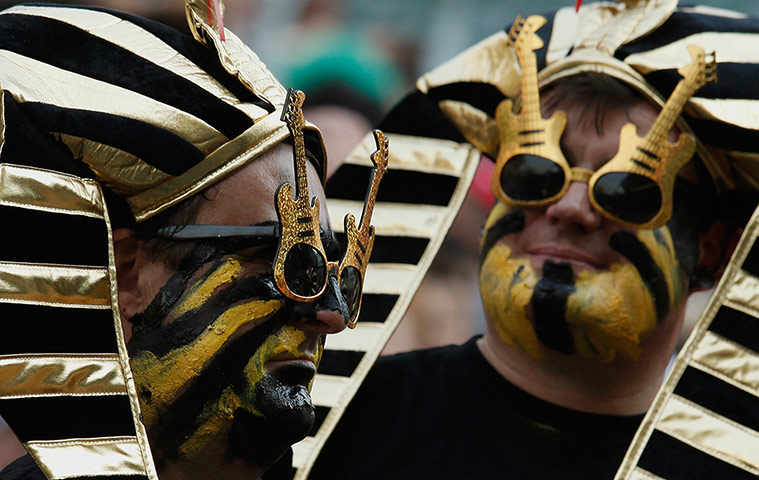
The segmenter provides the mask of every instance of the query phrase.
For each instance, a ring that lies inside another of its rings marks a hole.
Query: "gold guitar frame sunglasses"
[[[696,141],[689,135],[682,132],[675,143],[669,142],[669,135],[681,110],[691,95],[708,81],[716,81],[716,66],[714,56],[707,63],[703,49],[695,46],[688,47],[693,62],[678,70],[682,77],[646,135],[639,138],[635,124],[627,123],[621,128],[618,151],[615,156],[596,171],[569,165],[560,148],[560,139],[566,125],[567,114],[559,109],[548,119],[542,119],[533,50],[537,41],[530,38],[536,28],[522,28],[511,36],[515,46],[520,62],[533,67],[523,69],[522,90],[527,93],[520,114],[512,113],[513,101],[504,99],[496,110],[496,119],[499,127],[501,146],[491,181],[492,194],[499,200],[512,205],[528,207],[542,207],[556,202],[566,194],[573,181],[588,183],[589,204],[607,218],[631,227],[647,229],[659,228],[671,219],[673,196],[678,172],[694,155]],[[530,27],[533,17],[529,17],[524,25]],[[537,26],[543,23],[533,21]]]
[[[173,240],[247,239],[253,242],[279,241],[273,265],[273,276],[278,289],[286,297],[299,302],[313,302],[322,297],[327,288],[329,275],[335,277],[349,312],[349,328],[355,328],[360,310],[365,274],[374,243],[374,228],[370,223],[379,184],[386,169],[388,153],[388,141],[380,130],[374,131],[377,150],[370,157],[375,165],[363,208],[360,226],[356,226],[355,217],[351,214],[346,215],[344,222],[347,241],[346,249],[340,262],[328,262],[320,234],[318,197],[309,198],[307,177],[306,156],[302,130],[305,124],[302,109],[306,94],[291,89],[288,93],[282,117],[290,130],[293,146],[296,179],[295,198],[292,185],[287,182],[280,185],[275,194],[275,204],[280,224],[247,226],[213,225],[189,225],[164,227],[158,231],[156,236]]]

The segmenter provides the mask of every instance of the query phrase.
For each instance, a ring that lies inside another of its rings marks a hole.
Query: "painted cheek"
[[[627,359],[634,360],[639,359],[641,340],[656,326],[656,313],[652,296],[636,269],[630,264],[614,264],[608,271],[600,272],[583,271],[578,274],[576,284],[576,291],[568,297],[566,317],[577,352],[586,357],[606,362],[612,361],[619,355]]]
[[[638,232],[637,236],[640,241],[650,250],[652,258],[662,271],[669,294],[669,310],[671,310],[684,301],[685,291],[684,275],[677,258],[670,230],[666,226],[656,230],[642,230]]]
[[[130,361],[139,391],[150,391],[150,402],[143,402],[142,407],[146,425],[150,426],[158,417],[160,411],[169,407],[174,399],[180,394],[182,389],[203,371],[206,365],[229,339],[243,327],[254,327],[277,312],[281,306],[281,302],[277,300],[257,300],[233,307],[227,310],[216,319],[192,342],[174,350],[159,358],[149,351],[145,350],[134,355]]]
[[[483,304],[488,315],[502,340],[523,350],[535,358],[541,358],[543,354],[541,346],[529,317],[528,308],[537,279],[528,259],[512,259],[509,247],[499,242],[489,252],[484,260],[480,270],[479,281]]]
[[[484,226],[482,231],[486,232],[491,229],[496,222],[503,217],[513,210],[513,207],[501,202],[497,202],[493,207],[490,212],[487,218]],[[486,234],[482,236],[485,238]]]
[[[183,314],[197,309],[204,305],[212,295],[218,288],[231,283],[240,276],[242,269],[240,263],[233,259],[227,259],[222,263],[213,271],[204,278],[198,281],[188,289],[177,304],[171,311],[169,315],[169,320],[180,317]]]

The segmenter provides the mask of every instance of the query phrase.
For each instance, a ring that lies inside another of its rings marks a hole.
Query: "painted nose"
[[[350,317],[348,307],[345,300],[340,292],[339,286],[335,277],[331,275],[328,278],[328,284],[324,294],[314,303],[315,315],[308,317],[303,317],[299,323],[303,329],[319,335],[337,333],[345,329]]]
[[[547,208],[546,215],[552,223],[560,224],[564,224],[568,226],[578,227],[585,231],[590,232],[599,228],[601,224],[601,214],[594,209],[590,203],[587,191],[587,184],[579,182],[573,182],[570,186],[567,192],[561,199]]]

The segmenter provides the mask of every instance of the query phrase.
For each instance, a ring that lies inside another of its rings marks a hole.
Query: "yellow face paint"
[[[281,302],[277,300],[257,300],[230,308],[220,316],[200,335],[191,343],[170,352],[159,359],[152,352],[145,350],[134,355],[130,360],[138,388],[143,387],[151,392],[151,402],[142,406],[144,421],[148,427],[157,419],[161,409],[169,406],[180,393],[182,388],[202,371],[206,365],[230,337],[244,327],[253,327],[279,310]]]
[[[479,278],[480,289],[485,309],[502,340],[509,344],[517,346],[536,358],[542,357],[542,347],[531,322],[529,310],[529,305],[537,279],[528,259],[512,259],[509,247],[500,242],[489,251],[481,266]]]
[[[233,259],[228,259],[218,267],[205,279],[199,281],[189,289],[184,298],[172,311],[172,317],[177,318],[186,312],[194,310],[198,308],[206,302],[217,288],[223,285],[228,284],[240,276],[242,269],[240,263]]]
[[[300,348],[306,340],[306,333],[292,326],[284,326],[276,332],[269,336],[251,357],[245,368],[245,376],[248,382],[244,391],[239,393],[228,387],[217,401],[208,406],[200,415],[200,427],[181,445],[180,452],[187,457],[192,457],[205,446],[212,442],[219,433],[234,417],[235,412],[239,409],[243,409],[257,416],[262,416],[254,401],[256,384],[261,380],[268,371],[266,365],[268,361],[284,354],[292,358],[300,358],[311,357]],[[314,362],[318,366],[323,350],[324,345],[320,344],[315,356]],[[310,392],[313,379],[307,388]]]
[[[556,312],[566,324],[572,343],[569,350],[602,362],[609,362],[619,357],[634,361],[640,357],[643,342],[667,313],[681,303],[684,296],[683,273],[677,260],[671,235],[667,226],[655,231],[644,230],[614,234],[622,248],[619,252],[627,261],[612,265],[602,271],[584,270],[577,272],[567,285],[569,292],[563,312]],[[535,331],[536,318],[532,303],[535,289],[541,279],[531,267],[530,257],[514,258],[508,245],[503,242],[492,244],[502,233],[496,233],[490,240],[489,250],[482,261],[480,273],[480,288],[486,312],[502,340],[523,350],[535,358],[541,358],[547,348]],[[512,208],[503,204],[496,204],[486,222],[484,240],[492,230],[508,227],[508,223],[499,222],[512,212]],[[503,234],[515,233],[520,234],[518,230],[504,231]],[[644,282],[641,271],[647,276]]]
[[[606,362],[612,361],[618,354],[627,359],[634,360],[640,356],[640,342],[656,325],[656,315],[652,297],[637,271],[631,264],[612,265],[608,271],[600,272],[583,271],[579,273],[576,283],[576,291],[567,298],[566,318],[577,352],[584,356]]]

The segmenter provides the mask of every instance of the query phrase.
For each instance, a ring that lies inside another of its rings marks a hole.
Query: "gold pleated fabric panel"
[[[759,353],[755,333],[759,319],[759,208],[747,226],[727,269],[687,342],[681,351],[645,418],[616,476],[616,480],[646,478],[672,478],[662,474],[654,476],[661,465],[656,461],[661,438],[684,445],[678,459],[679,478],[699,478],[705,468],[724,473],[720,478],[752,478],[759,475],[759,429],[755,418],[759,408]],[[698,394],[699,389],[710,389],[704,394]]]
[[[114,437],[97,439],[72,441],[29,442],[25,445],[27,449],[38,461],[42,470],[48,479],[53,480],[84,476],[107,476],[146,475],[141,456],[140,447],[135,438],[131,437]]]
[[[293,446],[293,465],[297,470],[294,478],[300,480],[306,478],[321,449],[366,375],[399,323],[464,199],[480,159],[480,153],[470,145],[444,140],[408,136],[388,133],[389,145],[388,176],[423,172],[443,178],[455,179],[455,187],[444,205],[402,202],[376,202],[372,219],[377,237],[410,237],[429,241],[417,263],[370,262],[366,275],[364,289],[364,303],[357,327],[328,337],[325,346],[325,357],[334,353],[351,354],[361,359],[350,371],[329,374],[317,373],[311,394],[314,405],[328,409],[327,415],[314,436],[310,436]],[[328,198],[328,207],[332,225],[336,232],[343,232],[343,216],[348,213],[360,217],[363,200],[352,200]],[[346,160],[347,167],[362,167],[368,175],[356,180],[368,183],[371,164],[369,156],[376,148],[373,137],[370,133]],[[366,297],[384,296],[396,299],[387,317],[379,318],[371,311]]]

